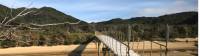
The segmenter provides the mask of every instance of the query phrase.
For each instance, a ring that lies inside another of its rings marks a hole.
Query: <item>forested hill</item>
[[[117,18],[107,21],[99,22],[96,24],[197,24],[198,20],[198,12],[180,12],[182,13],[177,13],[165,15],[160,16],[156,17],[134,17],[129,19],[125,19]],[[27,16],[20,17],[14,21],[10,23],[17,24],[24,23],[28,23],[45,24],[54,23],[71,22],[76,22],[80,20],[74,17],[66,14],[65,14],[53,8],[49,7],[44,7],[40,8],[31,8],[26,11],[33,11],[33,12],[26,15]],[[6,20],[12,19],[10,18],[15,16],[23,10],[25,9],[24,7],[20,8],[9,8],[3,5],[0,5],[0,21],[3,21],[4,17],[10,17]],[[83,21],[80,23],[85,24],[87,23]],[[11,12],[12,10],[12,14]]]
[[[171,24],[175,25],[186,24],[190,25],[191,24],[197,24],[198,22],[198,12],[194,12],[193,11],[189,12],[184,12],[171,14],[159,16],[157,17],[136,17],[128,19],[125,19],[117,18],[107,21],[101,22],[96,23],[98,24]]]
[[[33,11],[33,12],[28,14],[25,16],[20,17],[16,19],[16,20],[11,23],[13,24],[28,23],[44,24],[56,23],[69,22],[77,22],[80,20],[74,17],[63,13],[53,8],[49,7],[43,7],[41,8],[30,8],[26,11]],[[3,5],[0,5],[0,21],[4,21],[3,20],[6,16],[9,17],[7,20],[10,19],[15,16],[26,8],[22,7],[23,8],[9,8]],[[87,23],[83,21],[81,23],[85,24]],[[12,14],[11,12],[12,10]]]

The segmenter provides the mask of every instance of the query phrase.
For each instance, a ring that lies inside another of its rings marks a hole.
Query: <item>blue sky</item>
[[[81,20],[88,22],[97,22],[109,20],[115,18],[122,18],[127,19],[132,17],[151,16],[159,16],[161,15],[174,13],[188,11],[197,11],[198,9],[198,0],[0,0],[0,4],[6,5],[6,6],[14,8],[25,7],[26,7],[32,2],[34,3],[30,6],[33,7],[39,8],[45,6],[52,7],[56,9],[65,13],[66,14],[71,15]]]

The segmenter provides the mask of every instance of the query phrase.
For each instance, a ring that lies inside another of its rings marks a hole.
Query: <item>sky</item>
[[[181,12],[190,11],[197,11],[198,9],[198,0],[0,0],[0,4],[13,8],[26,7],[31,7],[40,8],[45,6],[48,7],[52,7],[64,13],[75,17],[81,20],[88,22],[97,22],[110,20],[114,18],[120,18],[127,19],[133,17],[143,17],[141,16],[149,17],[153,17],[168,14]],[[31,5],[31,6],[28,5],[32,4]]]

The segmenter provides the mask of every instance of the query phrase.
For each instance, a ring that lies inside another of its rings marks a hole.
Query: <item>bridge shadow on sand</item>
[[[82,54],[84,50],[87,46],[94,38],[91,38],[90,40],[82,44],[79,45],[81,46],[79,46],[74,50],[70,53],[69,52],[68,56],[81,56],[81,54]]]

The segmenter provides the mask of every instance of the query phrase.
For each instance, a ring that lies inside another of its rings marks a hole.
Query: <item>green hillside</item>
[[[43,7],[41,8],[30,8],[26,11],[33,11],[33,12],[28,14],[25,16],[20,17],[13,21],[12,23],[18,24],[22,23],[26,23],[30,24],[28,23],[43,24],[57,23],[70,22],[76,22],[80,21],[80,20],[70,15],[65,14],[53,8],[49,7]],[[2,21],[4,17],[7,17],[5,16],[9,17],[7,20],[15,16],[19,13],[25,9],[27,8],[21,7],[23,8],[9,8],[5,6],[1,5],[0,6],[0,21]],[[83,21],[82,21],[81,23],[87,23]],[[11,14],[11,9],[12,9],[12,13]]]
[[[107,21],[101,22],[96,23],[99,24],[170,24],[174,25],[187,24],[197,24],[198,22],[198,12],[180,12],[182,13],[177,13],[165,15],[160,16],[156,17],[134,17],[129,19],[125,19],[117,18]]]

